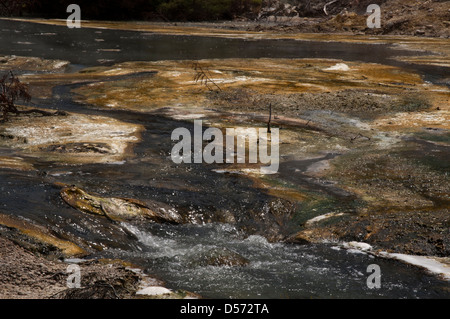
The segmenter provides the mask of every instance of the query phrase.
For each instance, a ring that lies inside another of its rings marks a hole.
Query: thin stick
[[[211,78],[209,71],[205,72],[202,67],[198,62],[193,63],[193,68],[196,72],[196,76],[195,74],[194,80],[196,83],[199,82],[203,84],[211,91],[213,91],[213,90],[209,84],[210,83],[212,83],[219,91],[223,91],[222,90]]]

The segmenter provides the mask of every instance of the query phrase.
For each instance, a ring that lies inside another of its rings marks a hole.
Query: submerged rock
[[[194,256],[194,260],[190,263],[192,267],[193,266],[198,266],[202,267],[209,266],[245,266],[249,264],[249,260],[237,253],[227,248],[214,248],[207,251],[201,252]]]
[[[134,199],[116,198],[104,198],[92,195],[77,187],[73,186],[63,188],[60,193],[63,200],[68,204],[81,212],[105,216],[113,220],[119,221],[140,218],[150,219],[155,222],[164,223],[164,222],[173,223],[182,223],[182,218],[173,208],[162,203],[153,202],[145,203]]]
[[[7,70],[18,69],[30,71],[61,71],[65,69],[70,63],[69,61],[57,60],[45,59],[37,57],[28,57],[22,56],[9,55],[0,57],[0,70]]]

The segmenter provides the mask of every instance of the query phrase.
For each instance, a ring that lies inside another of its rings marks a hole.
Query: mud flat
[[[24,249],[13,240],[2,237],[0,239],[0,252],[2,256],[0,280],[1,285],[0,292],[0,299],[142,299],[150,299],[154,298],[165,299],[199,298],[199,296],[186,291],[176,291],[165,288],[162,281],[144,274],[142,270],[131,264],[116,260],[88,260],[78,259],[52,260],[45,255],[37,254]],[[70,275],[74,274],[74,265],[81,275],[80,287],[71,287],[75,281],[70,279]]]

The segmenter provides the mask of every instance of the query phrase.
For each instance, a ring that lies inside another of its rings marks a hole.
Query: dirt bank
[[[446,1],[396,0],[389,1],[357,0],[344,0],[332,2],[327,0],[310,2],[306,1],[278,1],[268,0],[265,4],[257,20],[262,23],[255,26],[249,26],[247,30],[255,30],[259,31],[266,30],[289,32],[311,32],[315,33],[342,32],[372,34],[413,35],[433,37],[443,37],[448,38],[450,34],[450,3]],[[378,4],[381,8],[381,28],[368,29],[366,21],[369,15],[366,11],[369,4]]]

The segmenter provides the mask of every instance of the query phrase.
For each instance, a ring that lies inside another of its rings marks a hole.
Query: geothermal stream
[[[87,258],[110,258],[130,261],[164,281],[168,288],[188,290],[207,298],[343,298],[385,297],[392,298],[448,297],[447,282],[421,269],[393,259],[380,258],[362,250],[348,248],[342,243],[295,245],[265,238],[265,232],[277,232],[270,224],[254,224],[248,212],[254,210],[264,212],[272,198],[260,189],[254,187],[253,182],[242,174],[219,174],[220,165],[206,164],[175,165],[170,159],[171,133],[177,126],[192,129],[192,123],[168,117],[161,110],[145,113],[121,110],[106,110],[75,102],[72,90],[99,81],[88,79],[82,83],[53,86],[52,98],[31,100],[39,107],[89,115],[110,117],[122,121],[143,126],[142,139],[134,148],[136,157],[126,161],[114,163],[67,165],[24,155],[13,149],[0,148],[2,156],[20,156],[32,162],[37,171],[16,171],[0,169],[0,211],[5,214],[19,216],[71,238],[75,238],[90,247],[103,249]],[[255,40],[154,35],[127,31],[107,30],[83,29],[69,35],[67,28],[0,20],[0,41],[14,44],[0,49],[0,53],[71,61],[68,72],[98,65],[100,60],[115,63],[125,61],[192,60],[204,58],[296,58],[305,57],[342,59],[350,61],[363,58],[367,62],[406,66],[403,62],[388,59],[395,55],[408,55],[409,51],[390,50],[387,46],[293,41]],[[115,223],[103,218],[81,213],[65,204],[60,196],[60,184],[73,185],[105,197],[117,197],[155,200],[172,206],[190,218],[192,222],[178,225],[146,223],[136,221]],[[304,171],[313,164],[339,155],[330,153],[314,160],[285,162],[280,168],[280,178],[314,193],[324,194],[339,203],[341,209],[351,211],[356,204],[354,195],[311,178],[292,178],[293,169]],[[208,257],[220,251],[238,256],[244,260],[242,265],[215,265],[207,262]],[[368,276],[367,267],[376,263],[382,270],[382,289],[369,289],[366,282]],[[414,66],[430,81],[440,79],[446,74],[443,68]],[[103,77],[101,81],[126,80],[133,77],[148,78],[154,76],[150,71],[131,75]],[[23,30],[11,38],[7,29]],[[58,41],[50,40],[52,32],[58,34]],[[90,41],[99,37],[106,41]],[[322,213],[328,213],[325,207]]]

